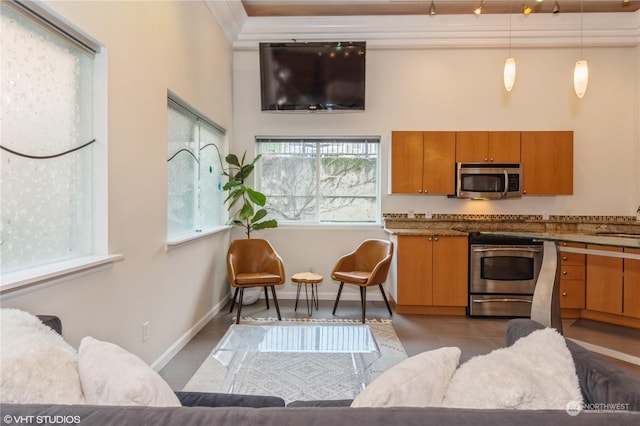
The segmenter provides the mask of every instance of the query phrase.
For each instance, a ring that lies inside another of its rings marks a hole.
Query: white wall
[[[124,260],[117,262],[110,268],[70,279],[57,285],[22,296],[2,300],[2,307],[18,307],[38,314],[54,314],[62,317],[65,337],[75,347],[85,334],[115,342],[134,352],[151,364],[227,297],[225,256],[228,245],[229,231],[169,251],[165,250],[167,219],[167,89],[172,91],[225,128],[232,130],[231,90],[232,68],[231,48],[210,10],[203,2],[166,1],[160,2],[96,2],[52,1],[44,3],[51,10],[105,46],[108,57],[109,234],[109,253],[123,253]],[[151,338],[142,344],[142,324],[147,321],[151,324]]]
[[[512,50],[517,62],[517,76],[513,92],[507,93],[502,86],[502,71],[508,50],[495,48],[461,49],[369,49],[367,53],[366,111],[350,113],[277,113],[260,111],[259,78],[259,59],[257,50],[241,50],[234,52],[234,150],[254,152],[254,135],[378,134],[382,136],[382,212],[391,212],[476,213],[513,214],[608,215],[634,215],[640,201],[640,117],[639,100],[640,72],[638,47],[610,48],[585,48],[583,56],[589,61],[590,73],[589,87],[584,99],[578,99],[573,90],[573,68],[579,54],[578,48],[521,48]],[[449,199],[443,196],[388,195],[388,160],[391,130],[574,130],[574,196],[528,197],[516,200],[476,201]],[[314,264],[327,280],[335,259],[364,238],[386,236],[378,229],[367,228],[345,232],[330,228],[319,231],[282,227],[265,235],[277,246],[286,247],[293,244],[307,249],[297,250],[289,247],[285,262],[292,273]]]

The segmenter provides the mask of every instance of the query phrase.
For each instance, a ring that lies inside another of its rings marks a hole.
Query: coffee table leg
[[[361,391],[365,389],[367,384],[367,380],[365,363],[363,359],[362,354],[358,353],[351,353],[352,364]]]
[[[226,372],[222,387],[220,392],[227,393],[234,393],[237,379],[239,374],[243,371],[243,367],[248,356],[250,352],[234,352],[229,363],[226,368]]]

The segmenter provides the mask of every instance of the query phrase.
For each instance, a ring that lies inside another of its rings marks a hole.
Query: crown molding
[[[240,2],[232,0],[212,1],[207,2],[235,50],[254,50],[260,42],[331,40],[366,40],[369,49],[424,48],[493,48],[508,46],[510,38],[512,48],[562,47],[582,45],[589,47],[631,47],[640,45],[640,11],[620,13],[589,13],[582,16],[582,32],[580,28],[581,14],[534,14],[527,16],[520,14],[476,15],[412,15],[394,16],[304,17],[247,17]],[[511,18],[511,32],[508,24]]]

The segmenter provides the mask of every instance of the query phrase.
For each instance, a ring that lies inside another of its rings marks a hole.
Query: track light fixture
[[[554,6],[552,12],[554,14],[556,14],[560,12],[560,8],[559,3],[558,1],[555,1]]]
[[[476,15],[481,15],[482,11],[482,9],[486,3],[486,0],[481,0],[480,3],[480,4],[476,9],[475,8],[473,13]]]
[[[434,1],[432,0],[429,9],[429,15],[433,16],[436,15],[436,11],[434,3]]]
[[[523,1],[523,5],[522,12],[524,15],[528,15],[532,12],[532,8],[526,4],[526,1]]]

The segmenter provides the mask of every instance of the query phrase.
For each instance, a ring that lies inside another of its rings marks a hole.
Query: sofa
[[[574,361],[585,410],[571,414],[566,410],[550,409],[527,410],[426,407],[377,407],[357,408],[351,407],[351,401],[296,401],[285,407],[282,399],[272,396],[231,395],[210,393],[176,392],[181,407],[160,407],[121,405],[5,403],[0,404],[2,424],[72,424],[104,426],[113,425],[263,425],[268,426],[305,425],[375,425],[386,426],[390,424],[416,425],[441,424],[462,425],[539,425],[543,424],[566,425],[640,425],[640,380],[626,373],[618,367],[596,356],[567,339],[566,344]],[[534,331],[544,329],[542,325],[527,319],[514,319],[507,323],[506,346],[512,346],[522,337],[530,335]]]

